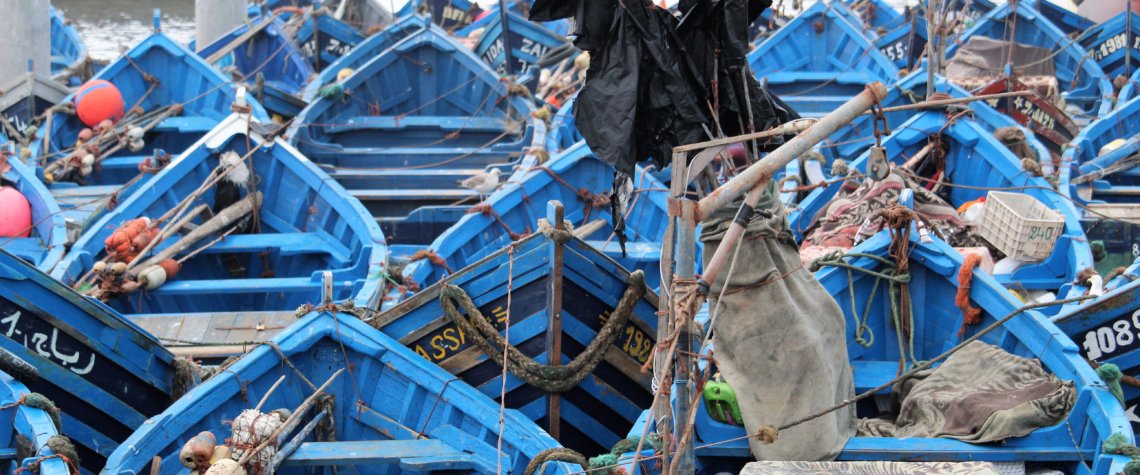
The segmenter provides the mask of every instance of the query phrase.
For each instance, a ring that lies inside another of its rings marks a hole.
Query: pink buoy
[[[29,237],[32,226],[32,216],[30,203],[24,195],[13,187],[0,186],[0,237]]]

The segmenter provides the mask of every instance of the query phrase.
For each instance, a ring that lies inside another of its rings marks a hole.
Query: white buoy
[[[0,16],[0,43],[4,48],[4,52],[0,56],[0,84],[7,84],[19,78],[27,77],[29,61],[34,65],[35,72],[46,77],[50,77],[51,55],[51,12],[50,0],[3,0],[4,14]]]
[[[196,47],[199,51],[243,23],[247,15],[248,0],[195,0],[196,43]]]

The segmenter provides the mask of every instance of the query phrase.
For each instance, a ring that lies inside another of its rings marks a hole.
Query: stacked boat
[[[528,1],[507,2],[486,12],[466,1],[413,0],[395,17],[377,0],[288,1],[253,4],[247,21],[208,45],[180,46],[155,26],[153,34],[102,69],[94,72],[74,29],[53,10],[53,77],[25,76],[0,90],[0,201],[18,212],[0,237],[0,410],[12,427],[0,431],[6,472],[73,473],[413,473],[441,471],[472,473],[786,473],[791,470],[891,473],[906,471],[1124,473],[1135,444],[1137,314],[1138,172],[1140,18],[1129,12],[1097,25],[1047,0],[947,1],[897,10],[887,0],[822,0],[797,13],[768,11],[758,22],[748,66],[762,85],[808,119],[784,125],[791,132],[831,126],[812,122],[886,85],[871,113],[858,116],[772,174],[789,228],[777,238],[800,249],[792,272],[811,272],[844,313],[837,326],[858,397],[789,418],[779,432],[834,411],[861,419],[832,462],[749,462],[777,431],[755,433],[735,394],[753,383],[723,380],[713,335],[727,330],[699,290],[703,273],[734,272],[736,257],[699,265],[705,248],[681,216],[754,152],[732,138],[690,147],[692,159],[662,170],[639,163],[625,186],[575,127],[575,98],[591,62],[570,43],[570,22],[530,22]],[[963,426],[936,433],[906,425],[913,412],[891,413],[932,374],[971,373],[946,404]],[[92,123],[82,101],[114,89],[124,110]],[[787,276],[776,273],[743,287],[757,289]],[[1012,235],[1028,219],[1034,235]],[[1001,394],[979,399],[977,387]]]

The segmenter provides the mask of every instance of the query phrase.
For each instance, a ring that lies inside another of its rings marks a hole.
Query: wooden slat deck
[[[297,320],[294,311],[258,311],[252,312],[189,313],[171,316],[163,315],[141,315],[129,316],[130,320],[162,341],[176,355],[200,358],[228,356],[244,352],[250,343],[268,341],[288,326]]]

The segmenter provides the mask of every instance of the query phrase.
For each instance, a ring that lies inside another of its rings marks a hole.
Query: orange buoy
[[[90,127],[94,127],[107,119],[116,123],[124,114],[124,101],[120,91],[111,83],[105,80],[93,80],[86,83],[77,90],[73,100],[77,115],[84,124]]]
[[[0,186],[0,237],[29,237],[32,226],[32,216],[30,202],[21,192],[12,187]]]

